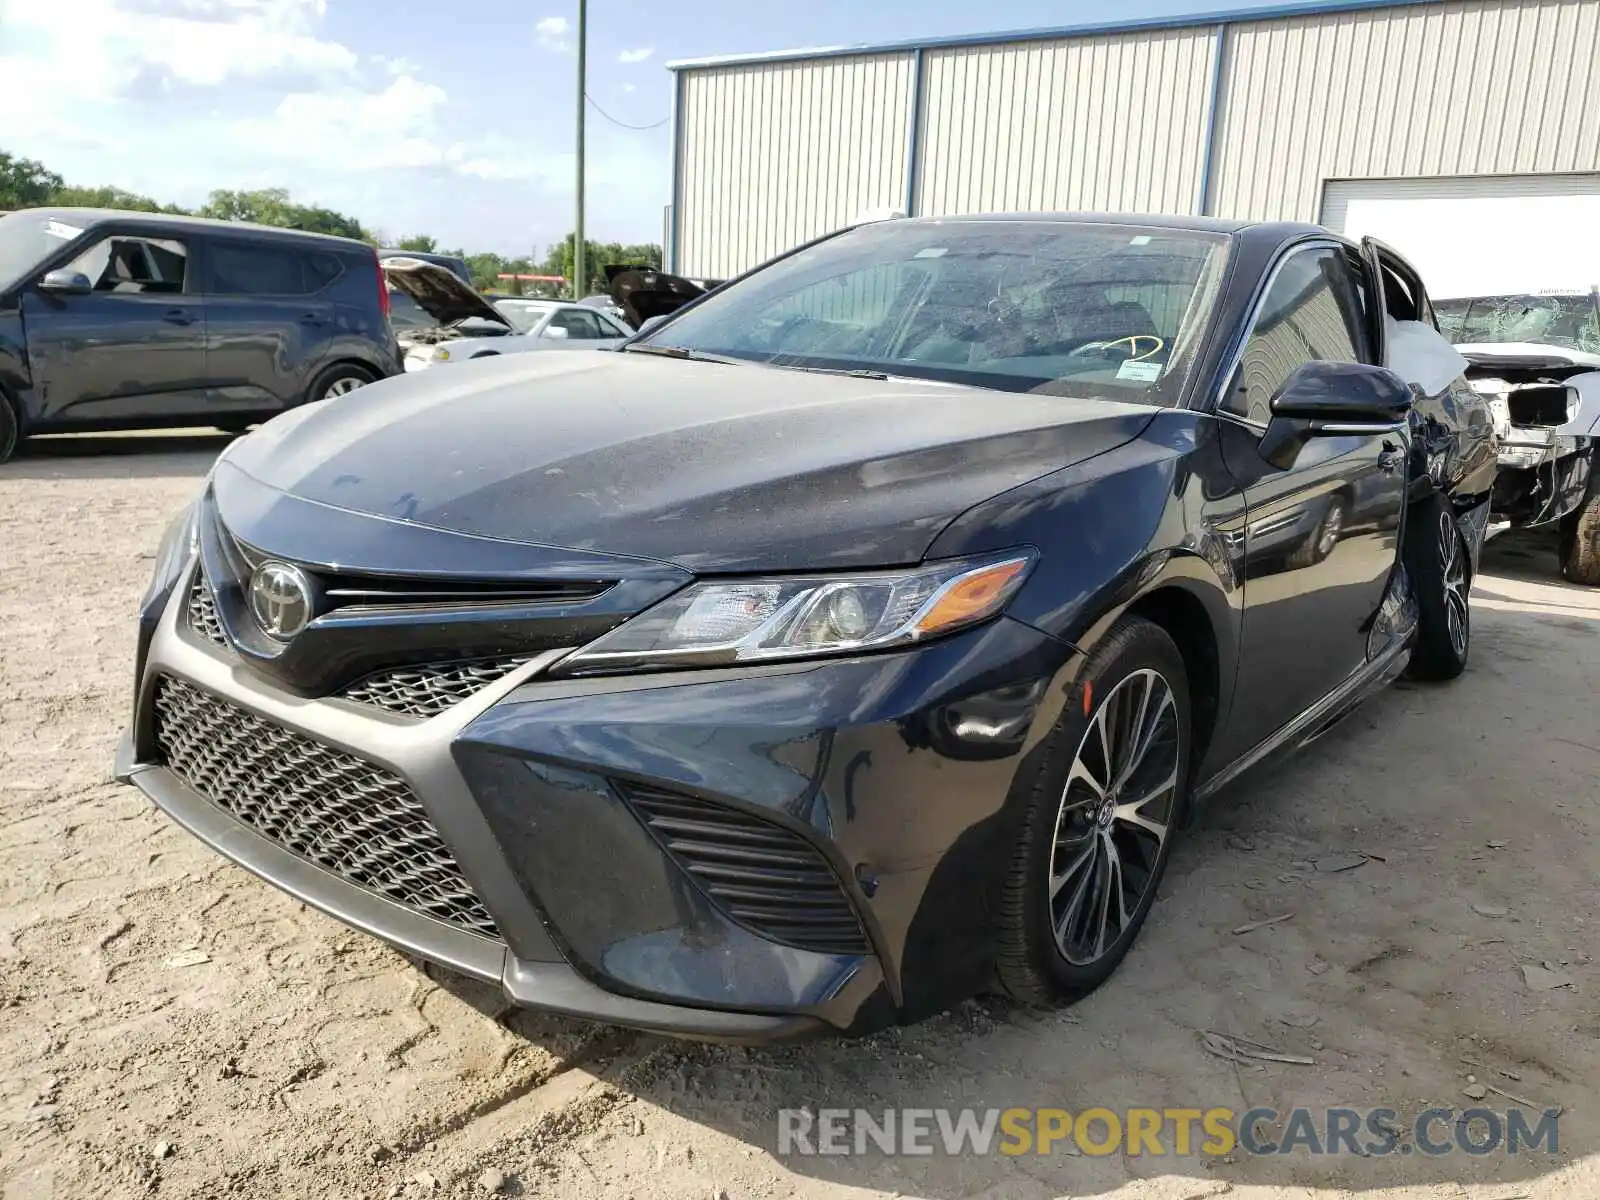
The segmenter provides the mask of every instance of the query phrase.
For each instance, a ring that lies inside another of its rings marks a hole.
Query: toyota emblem
[[[270,560],[257,568],[251,578],[248,595],[249,608],[257,623],[268,635],[281,640],[293,638],[305,629],[315,615],[312,584],[304,572],[292,565]]]

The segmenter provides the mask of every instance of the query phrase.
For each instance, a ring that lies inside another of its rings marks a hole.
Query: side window
[[[1358,346],[1363,342],[1359,296],[1354,277],[1341,250],[1321,247],[1294,252],[1283,264],[1264,299],[1247,340],[1240,368],[1221,404],[1222,410],[1263,425],[1270,420],[1270,401],[1294,370],[1308,361],[1361,362]]]
[[[602,329],[602,336],[607,338],[630,337],[634,331],[613,318],[605,314],[596,314]]]
[[[133,294],[181,294],[189,289],[188,255],[185,244],[176,240],[144,238],[113,234],[91,245],[65,268],[87,275],[95,291],[122,295]]]
[[[550,319],[553,327],[565,329],[570,339],[598,339],[609,335],[602,331],[599,322],[593,313],[577,309],[564,309],[559,311]]]
[[[321,291],[340,277],[344,271],[338,255],[319,251],[306,254],[304,260],[307,290],[313,292]]]
[[[309,294],[321,285],[311,286],[302,253],[295,249],[237,242],[217,241],[209,246],[210,276],[209,293],[218,295],[296,296]]]

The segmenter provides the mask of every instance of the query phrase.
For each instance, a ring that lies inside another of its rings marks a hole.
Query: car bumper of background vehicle
[[[994,873],[996,830],[1049,685],[1074,652],[1027,626],[1006,619],[912,651],[851,660],[586,680],[543,679],[535,662],[428,722],[402,722],[337,699],[309,701],[288,694],[186,629],[180,587],[152,630],[133,733],[117,772],[217,850],[312,905],[423,958],[502,985],[510,1000],[535,1007],[686,1036],[778,1041],[829,1027],[854,1033],[925,1015],[983,986],[989,967],[985,889]],[[349,882],[262,836],[169,770],[153,734],[154,695],[161,679],[178,680],[289,732],[374,763],[410,785],[505,942],[475,935]],[[712,812],[714,840],[749,836],[793,859],[844,940],[775,937],[711,895],[694,848],[680,854],[647,815],[650,794]]]

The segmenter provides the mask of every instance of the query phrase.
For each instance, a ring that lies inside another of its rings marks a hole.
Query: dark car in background
[[[341,394],[401,370],[376,254],[370,247],[353,240],[221,221],[135,212],[39,208],[0,216],[0,462],[10,455],[21,438],[36,433],[206,425],[237,430],[306,402]]]
[[[1430,323],[1423,284],[1398,256],[1306,225],[1035,215],[876,222],[806,246],[685,306],[615,353],[527,355],[410,376],[284,417],[232,445],[164,540],[139,623],[136,706],[116,772],[218,851],[322,910],[538,1008],[687,1035],[759,1040],[911,1022],[987,987],[1036,1002],[1068,1002],[1104,982],[1135,939],[1189,813],[1248,767],[1315,737],[1399,673],[1444,680],[1463,671],[1471,645],[1468,594],[1495,472],[1495,447],[1484,402],[1457,380],[1432,392],[1385,367],[1389,322]],[[1349,512],[1325,547],[1287,562],[1270,529],[1348,494]]]

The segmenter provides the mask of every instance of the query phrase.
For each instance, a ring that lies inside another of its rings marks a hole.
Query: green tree
[[[0,150],[0,211],[29,207],[38,207],[52,202],[52,197],[63,185],[63,179],[38,161],[21,158]]]
[[[212,192],[199,215],[225,220],[240,221],[369,240],[369,235],[357,219],[319,206],[305,206],[293,203],[286,188],[270,188],[251,191],[216,190]]]
[[[153,198],[130,192],[113,186],[91,187],[66,186],[57,189],[50,200],[51,204],[65,206],[153,212],[183,215],[188,211],[177,205],[163,204]]]
[[[585,271],[589,278],[582,287],[573,288],[571,284],[574,262],[575,234],[569,233],[563,241],[550,247],[539,273],[558,274],[568,278],[571,294],[576,298],[608,291],[604,267],[612,265],[647,266],[659,269],[662,261],[661,247],[653,244],[626,245],[615,242],[597,242],[586,239]]]
[[[437,247],[436,239],[430,235],[417,234],[400,239],[395,248],[408,251],[427,253],[435,252]]]

